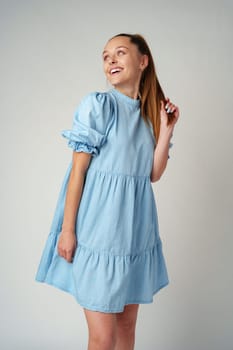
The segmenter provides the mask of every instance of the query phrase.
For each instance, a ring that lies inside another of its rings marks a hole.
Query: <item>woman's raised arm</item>
[[[150,178],[152,183],[158,181],[161,177],[166,168],[170,143],[170,140],[172,136],[175,125],[178,120],[179,116],[179,107],[172,104],[168,98],[165,106],[163,101],[161,101],[161,107],[160,118],[161,118],[159,138],[155,148],[153,164]],[[168,123],[168,117],[167,113],[169,110],[174,113],[174,118],[171,123]],[[168,109],[166,113],[165,107]]]

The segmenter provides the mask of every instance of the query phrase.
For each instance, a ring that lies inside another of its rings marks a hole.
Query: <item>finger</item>
[[[165,104],[165,108],[166,112],[167,110],[171,105],[171,102],[170,104],[169,100],[168,98]]]
[[[169,107],[171,113],[172,113],[176,110],[176,106],[173,105]]]
[[[59,255],[60,257],[65,259],[65,253],[59,253]]]
[[[167,97],[165,97],[165,107],[170,103],[170,99]]]
[[[177,119],[179,115],[179,110],[178,106],[174,106],[172,112],[173,113],[175,118]]]
[[[69,263],[70,262],[73,260],[73,253],[74,252],[70,251],[66,253],[66,259]]]
[[[168,105],[167,111],[166,109],[167,113],[173,113],[175,109],[176,108],[174,104],[170,103]]]
[[[66,259],[66,254],[65,250],[64,250],[60,248],[59,250],[58,248],[58,252],[59,256],[65,259]]]
[[[68,255],[70,256],[67,256],[66,260],[68,260],[66,261],[70,263],[74,260],[73,259],[72,255]]]
[[[170,105],[170,101],[169,103],[168,100],[164,100],[166,101],[161,101],[163,105],[165,112],[167,110]]]
[[[176,111],[178,117],[179,115],[179,108],[180,107],[176,106]]]
[[[160,111],[162,112],[166,112],[165,108],[165,104],[164,101],[161,101],[161,106]]]

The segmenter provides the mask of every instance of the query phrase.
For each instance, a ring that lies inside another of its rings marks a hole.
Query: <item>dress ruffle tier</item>
[[[69,165],[62,184],[50,231],[45,245],[36,276],[37,281],[47,283],[73,295],[81,306],[94,311],[111,312],[122,312],[125,305],[139,303],[152,303],[153,295],[169,283],[159,230],[156,204],[150,180],[150,173],[153,160],[153,153],[155,142],[151,129],[142,119],[140,115],[139,101],[129,98],[114,89],[107,93],[92,93],[83,100],[75,114],[72,130],[66,130],[61,134],[68,139],[68,144],[74,151],[91,153],[93,157],[86,174],[82,195],[78,210],[76,222],[77,247],[71,264],[57,254],[57,245],[63,220],[66,192],[72,165]]]

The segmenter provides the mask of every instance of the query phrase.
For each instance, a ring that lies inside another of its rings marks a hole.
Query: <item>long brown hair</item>
[[[151,122],[153,127],[154,134],[156,141],[158,141],[160,129],[160,111],[161,107],[160,102],[161,100],[165,101],[165,96],[158,79],[152,55],[149,47],[145,39],[140,34],[134,34],[122,33],[114,36],[113,38],[120,36],[128,37],[132,43],[136,45],[140,53],[148,56],[148,65],[143,71],[140,83],[139,90],[141,101],[141,110],[142,116],[147,123],[149,118]]]

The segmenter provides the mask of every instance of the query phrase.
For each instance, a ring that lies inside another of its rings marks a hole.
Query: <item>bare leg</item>
[[[86,317],[89,333],[88,350],[114,350],[116,342],[116,314],[112,313],[106,313],[88,310],[84,308],[84,312]]]
[[[134,349],[135,339],[135,330],[136,326],[137,316],[139,305],[137,304],[133,304],[129,305],[126,305],[123,312],[119,313],[116,313],[117,332],[117,336],[116,345],[114,349],[115,350],[132,350]]]

